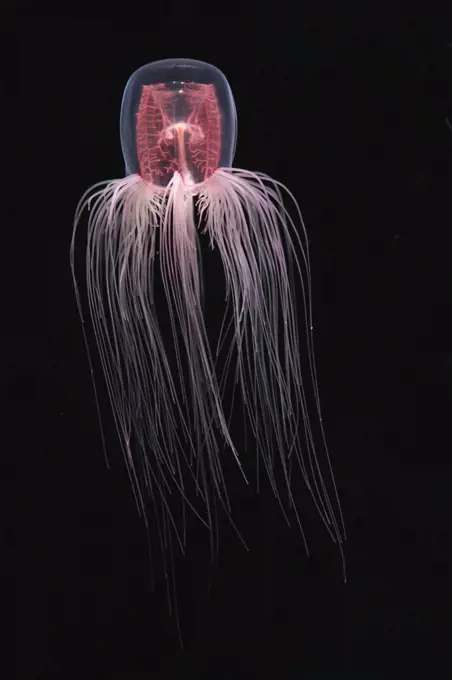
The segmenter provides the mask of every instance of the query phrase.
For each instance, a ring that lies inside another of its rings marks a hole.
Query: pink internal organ
[[[143,86],[137,117],[136,137],[138,158],[141,177],[149,183],[162,187],[166,187],[175,172],[179,172],[187,184],[199,184],[208,179],[219,167],[221,144],[221,115],[214,86],[210,84],[180,83],[178,89],[170,90],[166,84],[158,84]]]

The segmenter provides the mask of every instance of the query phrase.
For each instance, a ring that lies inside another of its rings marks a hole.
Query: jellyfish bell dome
[[[191,185],[201,184],[209,179],[219,167],[228,168],[232,166],[237,136],[237,118],[234,100],[229,84],[221,71],[212,65],[201,61],[181,58],[173,58],[150,63],[136,70],[127,82],[122,101],[120,124],[121,143],[127,175],[137,174],[156,188],[165,188],[176,172],[180,173],[185,183]]]

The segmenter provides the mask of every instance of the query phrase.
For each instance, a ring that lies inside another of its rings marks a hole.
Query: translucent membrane
[[[166,187],[175,171],[179,171],[186,180],[195,184],[205,181],[219,167],[231,167],[234,156],[237,132],[236,113],[233,97],[226,78],[217,68],[204,62],[187,59],[168,59],[143,66],[131,76],[125,89],[121,111],[121,141],[127,174],[139,173],[142,178],[156,186]]]

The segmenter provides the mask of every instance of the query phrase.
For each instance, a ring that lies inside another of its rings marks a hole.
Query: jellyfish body
[[[244,452],[235,444],[228,419],[233,402],[238,402],[255,441],[258,465],[264,468],[275,495],[285,514],[291,510],[303,532],[293,488],[293,470],[297,467],[328,532],[340,548],[344,535],[342,517],[323,429],[315,369],[312,326],[310,265],[307,237],[300,211],[293,195],[283,185],[261,173],[232,168],[237,135],[236,112],[231,91],[224,75],[212,65],[188,59],[169,59],[144,66],[133,74],[125,89],[121,112],[121,141],[127,176],[96,185],[83,196],[77,209],[71,251],[73,274],[76,229],[85,208],[89,209],[86,261],[87,291],[90,312],[115,421],[138,504],[146,517],[147,498],[151,498],[163,552],[172,558],[174,538],[185,549],[185,509],[190,508],[213,535],[218,507],[233,521],[224,468],[226,460],[232,460],[247,481],[242,466]],[[219,337],[212,343],[203,314],[203,283],[199,243],[199,231],[221,255],[226,288],[225,316]],[[172,360],[156,308],[156,276],[165,295]],[[299,326],[304,328],[308,375],[302,375]],[[181,499],[182,519],[176,518],[168,499],[176,494]],[[311,394],[318,434],[316,438],[308,410],[307,385]],[[225,389],[232,375],[233,391]]]

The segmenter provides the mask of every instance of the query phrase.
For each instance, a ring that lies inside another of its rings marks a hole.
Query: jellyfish
[[[221,70],[201,61],[178,58],[159,61],[140,67],[130,78],[124,91],[120,119],[120,134],[126,177],[99,183],[84,193],[76,210],[71,248],[71,264],[76,294],[86,340],[85,310],[76,275],[75,241],[82,214],[88,212],[85,263],[87,304],[115,424],[138,507],[146,519],[150,507],[155,518],[162,552],[171,563],[176,545],[184,552],[188,512],[206,527],[214,551],[218,535],[218,515],[221,510],[245,543],[233,514],[227,469],[232,464],[243,484],[249,484],[247,469],[255,465],[258,479],[264,473],[287,521],[293,517],[307,546],[293,481],[297,473],[343,559],[344,524],[322,420],[314,354],[310,259],[307,233],[297,201],[288,188],[263,173],[232,167],[237,137],[237,114],[231,89]],[[205,285],[200,246],[201,239],[220,256],[224,281],[224,319],[214,339],[204,312]],[[231,422],[238,413],[254,449],[251,461],[242,440],[236,443]]]

